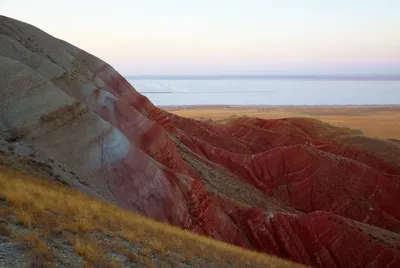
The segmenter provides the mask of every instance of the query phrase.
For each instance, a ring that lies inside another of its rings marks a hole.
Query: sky
[[[74,0],[63,1],[57,0],[0,0],[0,14],[32,24],[51,34],[85,50],[103,59],[125,75],[142,74],[400,74],[400,0],[274,0],[236,0],[190,0],[116,0],[112,1]]]

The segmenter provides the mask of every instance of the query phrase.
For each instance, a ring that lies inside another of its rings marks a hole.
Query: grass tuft
[[[147,267],[153,268],[155,267],[151,259],[147,257],[142,259],[143,264]]]
[[[152,249],[148,247],[143,247],[142,249],[141,247],[139,254],[143,256],[150,257],[152,254]]]
[[[0,222],[5,216],[6,218],[7,212],[4,208],[0,207]]]
[[[7,237],[11,236],[12,232],[11,228],[10,228],[4,223],[0,223],[0,236],[3,236]]]
[[[53,267],[52,263],[54,255],[51,249],[44,240],[42,240],[37,232],[31,232],[27,234],[19,233],[15,235],[16,240],[23,243],[23,244],[29,252],[31,256],[31,267]]]
[[[165,242],[164,244],[161,240],[154,238],[151,243],[152,248],[157,254],[161,254],[165,251],[167,247],[166,248]]]
[[[95,263],[99,256],[100,256],[105,253],[91,243],[83,239],[79,238],[75,238],[75,240],[73,246],[75,250],[76,254],[77,253],[85,259],[92,263]]]
[[[115,259],[108,259],[105,257],[106,251],[100,245],[101,243],[92,239],[83,237],[69,236],[69,239],[72,244],[74,248],[75,252],[85,259],[87,267],[108,267],[110,268],[119,267],[119,266]]]

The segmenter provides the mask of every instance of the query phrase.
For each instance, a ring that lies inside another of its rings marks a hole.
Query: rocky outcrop
[[[302,119],[264,120],[252,118],[239,118],[223,124],[201,122],[172,115],[156,107],[145,97],[140,94],[119,74],[110,66],[94,56],[27,24],[5,17],[0,17],[0,130],[34,147],[72,169],[93,193],[128,210],[233,244],[275,255],[313,266],[400,266],[400,200],[399,189],[400,175],[393,165],[380,156],[333,138],[334,129],[314,120]]]

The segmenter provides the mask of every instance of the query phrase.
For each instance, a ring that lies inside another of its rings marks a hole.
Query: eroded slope
[[[382,156],[341,142],[334,127],[306,119],[265,120],[253,118],[238,118],[224,124],[201,122],[176,116],[157,108],[146,98],[137,92],[127,81],[110,66],[99,59],[63,41],[54,38],[31,25],[0,16],[0,130],[16,140],[26,143],[73,170],[89,193],[120,207],[191,231],[246,248],[254,249],[313,266],[399,266],[400,197],[399,192],[400,177],[397,169]]]

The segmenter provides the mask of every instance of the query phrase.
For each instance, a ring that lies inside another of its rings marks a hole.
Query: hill
[[[237,264],[241,267],[294,267],[295,263],[290,263],[273,257],[246,250],[203,237],[136,215],[104,202],[90,197],[62,184],[54,182],[48,179],[42,179],[29,176],[0,165],[0,198],[1,202],[0,215],[0,267],[65,267],[78,267],[100,265],[104,267],[202,267],[232,267]]]
[[[399,186],[400,176],[395,162],[384,155],[344,142],[335,133],[344,131],[312,119],[294,118],[268,120],[256,118],[236,118],[223,123],[199,121],[174,115],[155,106],[145,97],[137,92],[127,81],[110,66],[94,56],[27,24],[5,17],[0,17],[0,128],[6,148],[5,154],[12,155],[12,161],[6,156],[4,162],[11,166],[26,153],[25,146],[32,148],[46,159],[59,163],[57,172],[47,172],[50,178],[123,209],[138,214],[234,245],[266,253],[304,264],[318,267],[379,266],[400,266],[400,203]],[[75,213],[61,210],[63,217],[73,218]],[[40,199],[32,198],[31,203],[38,204]],[[346,130],[345,135],[355,134],[353,130]],[[6,198],[11,198],[15,190],[10,191]],[[111,213],[108,220],[117,215]]]

